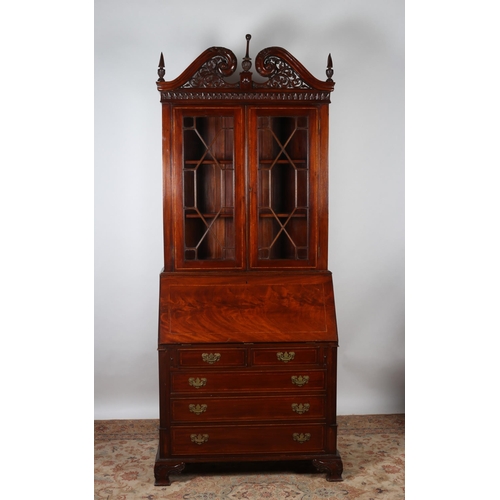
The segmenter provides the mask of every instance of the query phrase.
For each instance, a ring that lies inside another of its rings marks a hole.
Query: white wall
[[[159,53],[164,52],[167,81],[176,77],[205,49],[216,44],[233,50],[240,61],[245,52],[245,34],[252,33],[250,57],[269,45],[285,47],[318,78],[325,79],[326,58],[331,51],[334,62],[336,85],[330,109],[330,268],[333,272],[340,340],[338,414],[404,413],[404,2],[400,0],[291,0],[240,2],[224,0],[190,2],[97,0],[95,8],[95,419],[158,418],[157,352],[158,276],[162,266],[161,120],[159,98],[155,83]]]

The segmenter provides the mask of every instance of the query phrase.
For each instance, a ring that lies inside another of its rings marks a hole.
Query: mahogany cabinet
[[[188,463],[310,460],[331,481],[342,481],[342,463],[337,447],[336,402],[336,370],[338,341],[332,277],[327,268],[328,242],[328,107],[334,84],[331,57],[327,60],[326,81],[317,80],[287,51],[278,47],[265,48],[256,55],[254,79],[248,37],[238,79],[235,53],[223,47],[208,48],[176,80],[166,81],[163,54],[160,59],[157,85],[162,103],[164,260],[160,281],[158,350],[159,354],[160,408],[159,446],[155,466],[155,485],[170,485],[170,474],[181,472]]]

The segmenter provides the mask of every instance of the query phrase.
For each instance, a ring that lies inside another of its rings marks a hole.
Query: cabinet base
[[[295,459],[271,460],[267,457],[261,460],[256,457],[237,460],[234,456],[228,461],[221,461],[221,457],[211,458],[205,456],[202,460],[192,457],[186,457],[185,461],[180,458],[161,458],[157,455],[154,468],[155,486],[171,486],[170,474],[179,474],[184,471],[191,473],[239,472],[288,471],[309,473],[314,472],[326,472],[326,480],[332,482],[338,482],[342,481],[343,464],[339,452],[334,455],[307,458],[302,457]]]
[[[155,482],[154,485],[157,486],[170,486],[171,484],[170,477],[169,479],[170,474],[180,474],[184,469],[186,465],[185,462],[179,460],[165,459],[160,459],[157,454],[154,469]]]
[[[343,468],[343,464],[339,454],[337,452],[337,456],[332,458],[327,458],[313,459],[312,463],[316,468],[320,472],[327,472],[326,480],[332,482],[336,482],[343,481],[342,476]]]

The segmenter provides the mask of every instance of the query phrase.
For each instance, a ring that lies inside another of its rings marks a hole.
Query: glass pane
[[[260,116],[258,120],[258,158],[259,164],[257,197],[258,201],[259,226],[258,231],[258,259],[280,259],[307,260],[309,252],[309,161],[308,116],[286,116],[282,117]]]
[[[273,166],[271,175],[272,197],[271,207],[276,214],[288,214],[292,212],[296,205],[295,199],[296,185],[296,169],[289,162],[285,162],[281,163],[278,163]]]
[[[232,116],[191,116],[183,118],[183,193],[185,260],[235,260],[234,205],[234,120]]]

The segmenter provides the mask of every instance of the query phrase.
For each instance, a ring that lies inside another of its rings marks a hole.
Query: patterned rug
[[[255,471],[246,473],[222,472],[218,470],[209,472],[193,471],[171,476],[172,484],[167,487],[154,486],[153,467],[157,449],[157,420],[115,420],[95,421],[95,500],[133,500],[137,499],[158,500],[162,499],[181,500],[322,500],[330,499],[389,500],[404,499],[404,415],[362,415],[358,416],[339,416],[338,448],[344,464],[343,482],[333,483],[325,481],[325,474],[309,471],[299,473],[289,470]]]

